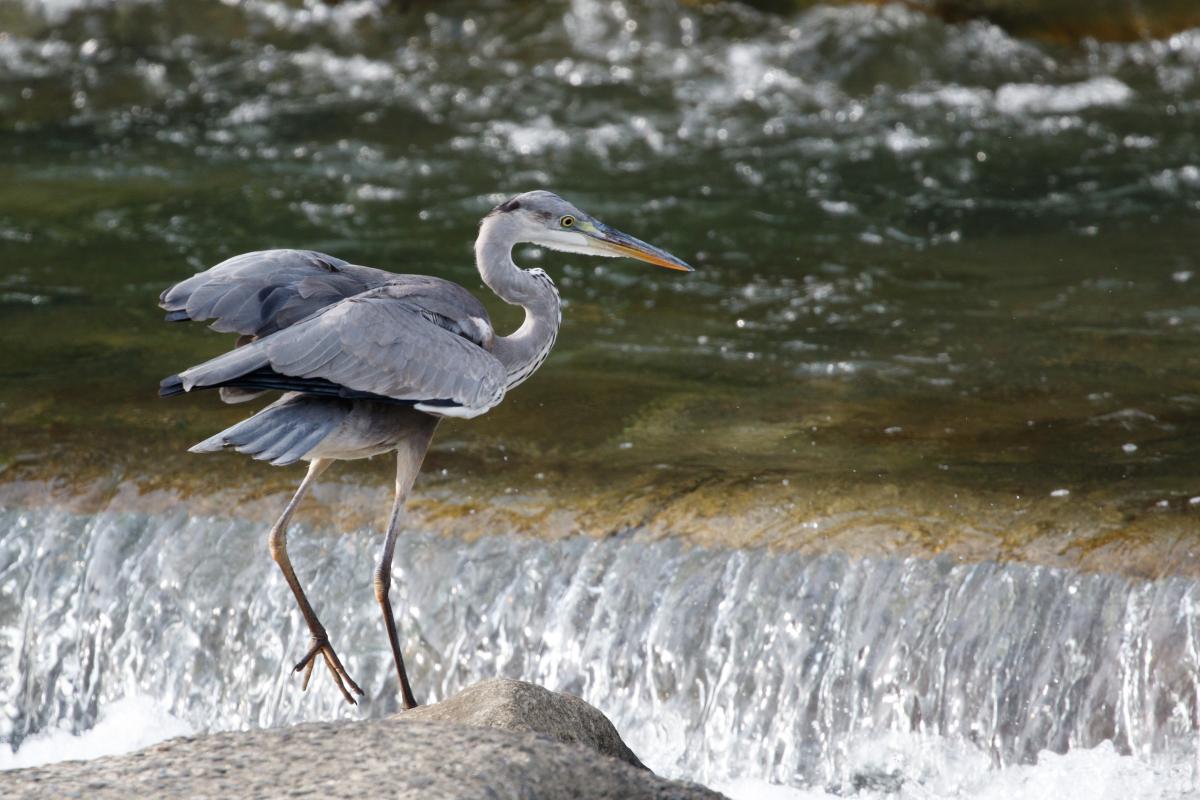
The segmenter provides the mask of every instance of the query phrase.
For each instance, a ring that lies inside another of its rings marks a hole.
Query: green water
[[[358,263],[449,277],[480,293],[502,329],[519,318],[480,287],[470,249],[479,216],[511,193],[550,187],[606,222],[674,252],[698,267],[693,276],[530,249],[517,260],[552,273],[567,304],[557,349],[539,373],[484,419],[446,424],[431,455],[427,486],[488,485],[576,496],[600,489],[632,497],[703,485],[775,487],[763,503],[819,489],[830,502],[897,485],[918,517],[926,495],[1056,499],[1065,515],[1097,504],[1187,531],[1200,489],[1200,30],[1160,41],[1062,46],[1020,40],[982,22],[950,25],[898,7],[825,7],[782,18],[727,4],[685,9],[672,2],[439,3],[387,14],[368,4],[249,2],[203,6],[183,0],[119,4],[27,1],[0,10],[0,479],[192,481],[207,487],[229,478],[285,485],[297,476],[230,457],[186,457],[186,447],[245,414],[205,396],[157,401],[158,378],[227,348],[227,337],[162,321],[155,299],[163,287],[240,251],[283,246],[319,249]],[[349,468],[353,480],[375,480],[387,466]]]

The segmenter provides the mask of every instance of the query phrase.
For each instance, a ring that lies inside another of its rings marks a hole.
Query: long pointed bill
[[[669,253],[626,234],[598,223],[586,226],[582,225],[577,229],[591,238],[594,247],[613,255],[629,257],[658,266],[678,271],[693,272],[693,268],[685,262]]]

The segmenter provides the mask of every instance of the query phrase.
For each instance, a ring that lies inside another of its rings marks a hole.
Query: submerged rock
[[[5,798],[84,796],[125,800],[132,796],[255,798],[310,795],[328,798],[396,797],[405,798],[531,798],[553,800],[572,798],[704,800],[723,796],[698,785],[661,779],[642,766],[603,714],[580,699],[516,681],[494,680],[481,683],[442,703],[374,721],[303,724],[283,729],[231,732],[177,739],[132,754],[7,772],[4,777]]]

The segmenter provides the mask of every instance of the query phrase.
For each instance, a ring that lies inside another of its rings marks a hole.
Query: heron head
[[[520,194],[493,209],[489,217],[502,215],[517,227],[519,240],[559,251],[606,257],[630,257],[665,268],[688,272],[694,271],[687,263],[665,251],[606,225],[551,192],[540,190]]]

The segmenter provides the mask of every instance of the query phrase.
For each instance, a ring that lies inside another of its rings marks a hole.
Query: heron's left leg
[[[329,642],[327,634],[311,605],[292,566],[287,550],[287,530],[291,519],[300,502],[316,478],[333,462],[329,459],[315,459],[310,463],[308,471],[292,499],[279,519],[272,528],[269,535],[269,545],[272,556],[280,568],[295,598],[312,636],[312,646],[304,658],[294,668],[296,672],[304,671],[302,688],[307,689],[316,656],[323,656],[336,684],[348,703],[356,704],[350,689],[362,696],[363,691],[348,674]]]
[[[396,493],[374,579],[375,594],[381,608],[400,684],[403,704],[406,710],[417,706],[405,668],[392,608],[389,597],[392,564],[400,521],[408,495],[415,480],[439,419],[415,411],[410,433],[397,449]]]

